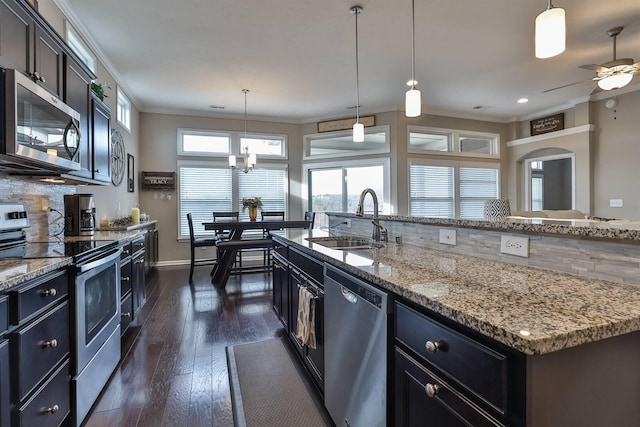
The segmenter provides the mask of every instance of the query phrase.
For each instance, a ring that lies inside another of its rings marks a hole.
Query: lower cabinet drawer
[[[8,298],[5,296],[0,296],[0,335],[7,331],[9,322],[8,317]]]
[[[15,308],[11,315],[13,324],[17,325],[44,309],[53,305],[58,301],[68,296],[69,288],[69,279],[66,270],[53,275],[48,275],[36,280],[32,284],[20,288],[11,292],[12,304],[12,308]]]
[[[420,313],[400,303],[396,303],[396,339],[414,351],[425,361],[447,374],[454,382],[467,389],[502,413],[507,413],[508,361],[507,356]]]
[[[121,280],[121,297],[123,297],[126,293],[130,291],[132,287],[132,270],[131,259],[127,259],[121,266],[120,272]]]
[[[401,350],[396,348],[394,356],[395,374],[394,404],[395,420],[394,427],[432,426],[461,427],[471,426],[478,427],[495,427],[504,425],[462,395],[453,387]]]
[[[127,329],[133,320],[133,304],[132,293],[130,290],[127,295],[121,300],[121,337],[125,333]]]
[[[50,379],[37,390],[33,397],[17,410],[15,425],[26,426],[37,426],[42,427],[55,426],[59,426],[70,411],[70,376],[69,359],[64,364],[60,366]]]
[[[29,392],[65,357],[69,354],[70,345],[69,340],[69,302],[66,301],[36,321],[10,334],[12,371],[17,374],[16,380],[11,382],[14,389],[15,400],[22,401]]]

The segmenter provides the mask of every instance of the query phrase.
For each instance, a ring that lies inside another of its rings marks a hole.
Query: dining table
[[[268,233],[272,231],[293,228],[309,228],[311,225],[311,221],[305,220],[294,220],[266,219],[264,220],[249,221],[235,220],[223,220],[212,222],[203,222],[202,224],[205,230],[223,231],[228,234],[227,238],[223,239],[216,245],[218,253],[217,257],[218,261],[214,266],[211,274],[213,285],[221,289],[224,289],[234,264],[238,251],[244,249],[269,249],[272,245],[272,241]],[[252,238],[242,239],[243,233],[248,230],[262,230],[263,234],[258,237],[250,236]]]

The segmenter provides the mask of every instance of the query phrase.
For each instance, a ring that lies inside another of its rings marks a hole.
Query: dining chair
[[[285,211],[261,211],[261,217],[262,221],[275,220],[285,220]],[[263,262],[266,269],[269,269],[271,265],[271,248],[263,249]],[[263,231],[263,237],[268,239],[269,235],[269,230],[265,229]]]
[[[304,220],[307,221],[311,221],[310,225],[309,225],[308,229],[313,229],[315,221],[315,217],[316,213],[313,211],[305,211],[304,216]]]
[[[211,213],[213,217],[213,222],[222,222],[232,220],[239,221],[239,211],[215,211]],[[228,240],[230,236],[230,230],[221,228],[214,231],[216,237],[219,241]],[[241,269],[242,266],[241,251],[238,251],[235,261],[235,267]]]
[[[198,247],[215,247],[218,240],[217,238],[196,238],[194,231],[192,214],[187,212],[187,216],[190,238],[190,256],[191,254],[190,267],[189,282],[192,283],[192,279],[195,266],[214,265],[217,263],[217,258],[207,258],[195,259],[195,249]]]

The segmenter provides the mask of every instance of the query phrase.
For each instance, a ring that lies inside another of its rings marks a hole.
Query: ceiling
[[[348,9],[358,3],[364,10],[358,18],[361,115],[403,109],[406,82],[411,76],[411,1],[368,0],[354,1],[330,0],[112,0],[108,1],[55,0],[94,49],[140,111],[233,117],[244,114],[243,88],[249,89],[247,104],[249,117],[296,123],[355,116],[356,93],[355,74],[355,19]],[[582,64],[601,63],[612,60],[612,42],[605,32],[616,25],[626,27],[618,39],[618,58],[630,57],[640,61],[640,2],[636,0],[555,0],[555,6],[567,10],[567,50],[559,56],[547,59],[534,58],[534,17],[546,8],[545,0],[428,0],[415,0],[416,78],[422,91],[423,112],[504,122],[523,119],[585,100],[597,85],[589,79],[596,73],[577,67]],[[640,76],[636,76],[626,91],[640,89]],[[544,94],[544,90],[576,82],[583,82]],[[530,99],[525,105],[515,103],[520,96]]]

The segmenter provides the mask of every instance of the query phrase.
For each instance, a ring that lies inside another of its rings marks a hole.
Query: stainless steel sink
[[[309,241],[332,249],[344,250],[382,248],[385,246],[370,239],[354,236],[337,236],[335,237],[329,237],[305,238]]]

